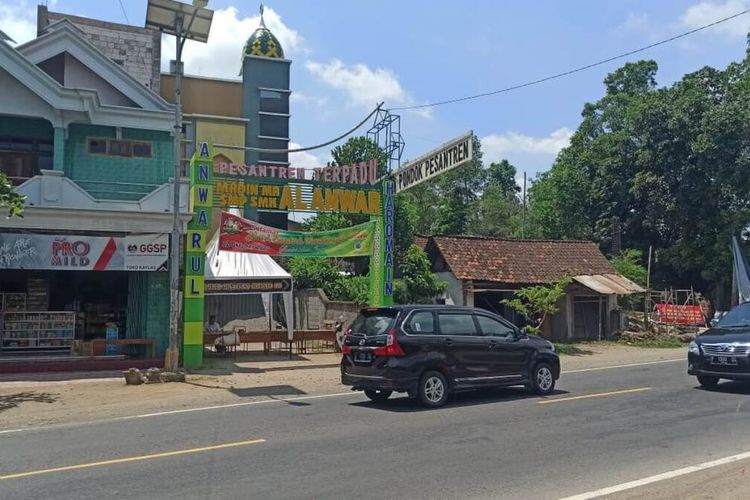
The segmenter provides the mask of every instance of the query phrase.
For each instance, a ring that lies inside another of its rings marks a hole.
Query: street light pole
[[[185,39],[182,30],[183,16],[177,16],[175,25],[176,37],[176,56],[174,72],[175,76],[175,94],[174,99],[175,113],[174,136],[173,211],[173,219],[170,273],[170,329],[168,353],[165,368],[169,371],[174,371],[178,368],[179,350],[179,324],[181,309],[179,283],[179,260],[182,240],[179,216],[180,204],[180,181],[182,174],[182,116],[181,101],[182,51]]]
[[[180,219],[180,193],[182,173],[182,124],[183,118],[181,105],[182,67],[182,52],[187,39],[207,43],[214,12],[205,8],[209,0],[193,0],[191,6],[175,0],[148,0],[146,19],[146,27],[160,31],[161,33],[175,36],[176,46],[176,60],[170,62],[171,71],[175,76],[174,100],[175,118],[173,127],[174,155],[172,225],[170,261],[170,308],[169,343],[164,367],[172,372],[177,369],[179,362],[179,327],[181,315],[180,270],[180,261],[182,237]],[[189,16],[189,23],[185,23]]]

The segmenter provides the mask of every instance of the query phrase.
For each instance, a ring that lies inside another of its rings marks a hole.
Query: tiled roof
[[[583,241],[511,240],[480,237],[458,236],[436,236],[429,239],[427,251],[433,257],[437,251],[442,255],[449,268],[458,279],[501,283],[524,284],[548,283],[567,276],[603,274],[617,274],[595,243]]]
[[[415,244],[424,250],[426,247],[429,237],[427,236],[420,235],[416,235],[415,238]]]

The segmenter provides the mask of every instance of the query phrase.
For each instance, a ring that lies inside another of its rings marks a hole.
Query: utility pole
[[[522,222],[521,235],[521,239],[525,239],[525,232],[526,210],[527,184],[527,174],[524,170],[523,181],[523,192],[522,199],[523,197],[522,206]]]
[[[175,112],[174,137],[173,208],[173,223],[171,240],[170,275],[170,330],[168,351],[165,368],[169,371],[174,371],[178,368],[179,350],[179,324],[181,309],[179,283],[179,266],[182,238],[179,216],[180,202],[180,180],[182,176],[182,123],[181,94],[182,52],[185,40],[182,29],[183,16],[178,15],[175,22],[176,42],[176,60],[170,63],[175,65],[170,68],[174,75],[175,94],[174,99]]]
[[[183,71],[182,54],[185,43],[188,38],[206,43],[208,39],[213,12],[205,9],[208,0],[193,0],[192,6],[171,0],[161,0],[157,2],[149,1],[146,18],[146,26],[174,36],[176,43],[176,59],[170,62],[170,70],[175,76],[175,94],[174,98],[175,116],[173,137],[174,145],[173,198],[172,212],[173,219],[170,254],[170,321],[169,342],[165,362],[165,370],[175,371],[178,366],[180,344],[179,339],[179,326],[181,314],[181,299],[179,273],[180,269],[181,241],[182,237],[180,219],[180,180],[182,176],[182,138],[181,79]],[[194,29],[196,17],[200,20]]]

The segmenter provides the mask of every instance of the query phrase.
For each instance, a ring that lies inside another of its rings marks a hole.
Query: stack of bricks
[[[59,13],[49,12],[45,6],[38,6],[38,34],[42,33],[47,26],[62,19],[67,19],[78,27],[86,39],[105,55],[116,63],[124,67],[127,72],[141,83],[155,92],[159,93],[161,56],[161,36],[159,32],[154,30],[127,25],[102,21]]]

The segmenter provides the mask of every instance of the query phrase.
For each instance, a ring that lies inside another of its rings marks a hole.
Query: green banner
[[[270,227],[223,211],[221,219],[221,229],[219,243],[219,250],[282,256],[335,257],[372,256],[375,225],[373,221],[344,229],[319,232],[310,232],[288,231]]]

